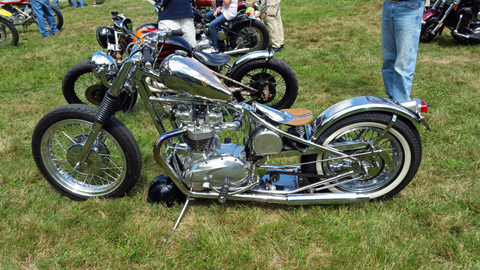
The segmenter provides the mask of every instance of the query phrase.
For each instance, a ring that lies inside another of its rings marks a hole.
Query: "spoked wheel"
[[[302,163],[307,162],[311,163],[302,166],[302,171],[327,176],[333,176],[352,171],[356,173],[353,177],[362,177],[354,181],[334,186],[328,189],[333,192],[350,192],[369,195],[371,199],[386,199],[390,198],[399,192],[413,179],[420,165],[422,153],[421,139],[416,128],[402,119],[397,119],[393,125],[386,134],[382,134],[392,119],[391,115],[379,113],[366,113],[350,116],[340,121],[328,128],[317,140],[317,144],[328,145],[344,144],[350,142],[365,143],[371,145],[363,149],[344,151],[345,154],[352,155],[357,160],[339,157],[331,154],[310,155],[302,157]],[[318,182],[319,178],[309,178],[310,182]],[[328,184],[336,185],[335,181]]]
[[[65,98],[68,103],[73,104],[77,103],[80,104],[85,104],[97,107],[100,105],[108,89],[101,81],[101,80],[94,76],[90,61],[83,61],[71,67],[64,76],[62,83],[62,91]],[[125,111],[127,110],[135,104],[138,96],[135,94],[127,97],[121,109]],[[114,79],[112,75],[111,77],[107,77],[107,82],[112,83]]]
[[[295,72],[287,63],[280,59],[273,57],[269,60],[256,60],[248,62],[241,66],[232,73],[231,78],[255,89],[256,91],[239,87],[233,83],[229,83],[229,86],[236,90],[233,94],[236,99],[240,102],[247,101],[253,101],[261,103],[276,109],[285,109],[290,107],[294,102],[298,93],[298,81]]]
[[[245,23],[233,31],[238,34],[233,42],[232,47],[236,49],[245,48],[249,48],[253,51],[260,50],[264,50],[267,48],[269,41],[269,34],[268,30],[264,24],[257,20],[252,20],[252,23]]]
[[[41,173],[51,185],[67,197],[77,200],[85,200],[91,197],[119,197],[124,195],[133,188],[140,175],[141,167],[141,157],[137,142],[128,129],[117,119],[112,117],[95,141],[85,163],[79,163],[79,156],[92,129],[96,111],[94,107],[78,104],[72,104],[56,108],[45,115],[39,122],[34,131],[32,139],[32,150],[35,161]]]
[[[15,46],[18,44],[19,38],[18,32],[14,25],[7,20],[1,17],[0,18],[0,46]]]

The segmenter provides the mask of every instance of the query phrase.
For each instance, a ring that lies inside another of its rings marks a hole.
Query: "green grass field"
[[[103,6],[93,7],[91,1],[86,0],[86,9],[71,9],[65,0],[60,2],[65,21],[63,31],[48,39],[43,39],[34,24],[20,38],[18,47],[0,47],[0,269],[336,269],[480,269],[480,184],[479,180],[480,148],[480,79],[480,43],[467,44],[454,41],[447,30],[429,44],[420,44],[412,96],[426,100],[430,111],[425,115],[432,128],[431,133],[422,129],[423,159],[419,172],[410,185],[390,201],[349,205],[302,206],[294,207],[268,204],[196,200],[191,203],[178,229],[168,242],[163,241],[172,228],[181,209],[180,204],[172,208],[148,204],[146,200],[149,184],[162,172],[153,160],[152,145],[158,136],[142,104],[138,103],[125,121],[139,143],[143,158],[143,170],[139,182],[128,196],[120,199],[73,201],[61,195],[49,185],[36,168],[31,153],[31,135],[38,120],[49,110],[66,103],[61,92],[62,77],[70,67],[84,60],[100,49],[95,38],[95,31],[98,26],[111,25],[110,12],[114,10],[126,14],[136,26],[157,20],[152,5],[145,0],[106,0]],[[382,0],[318,0],[314,1],[284,0],[281,5],[285,36],[285,50],[275,55],[291,65],[299,78],[299,95],[294,107],[311,109],[315,116],[335,103],[348,98],[365,95],[385,96],[381,72],[381,20]]]

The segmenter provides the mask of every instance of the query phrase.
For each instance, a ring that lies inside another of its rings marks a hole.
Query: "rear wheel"
[[[233,31],[239,35],[231,34],[231,38],[233,37],[232,45],[231,47],[235,49],[248,48],[252,50],[250,51],[264,50],[267,48],[269,41],[269,34],[268,30],[264,24],[257,20],[251,20],[251,25],[248,21],[244,23]]]
[[[19,38],[18,32],[14,25],[7,20],[1,17],[0,18],[0,46],[15,46],[18,44]]]
[[[258,91],[254,91],[240,87],[232,83],[227,84],[234,90],[233,96],[240,102],[247,101],[251,102],[254,101],[276,109],[285,109],[291,107],[295,101],[298,93],[298,81],[295,73],[291,67],[284,61],[273,56],[270,60],[256,60],[245,63],[233,72],[230,77],[235,80],[253,88]]]
[[[382,134],[392,119],[391,115],[380,113],[365,113],[348,117],[332,125],[317,140],[317,144],[327,145],[345,144],[351,142],[367,143],[371,146],[363,149],[344,151],[346,155],[353,155],[357,160],[341,158],[331,154],[310,155],[302,157],[302,163],[308,162],[312,164],[302,165],[302,171],[327,176],[335,176],[352,170],[356,173],[354,177],[362,176],[358,180],[328,188],[333,192],[350,192],[369,195],[371,199],[386,199],[390,198],[402,190],[413,179],[421,163],[422,151],[421,140],[418,132],[415,127],[401,119],[397,118],[394,124],[384,136]],[[318,178],[311,177],[309,182],[319,182]],[[328,184],[335,184],[334,181]]]
[[[62,82],[62,92],[67,102],[71,104],[85,104],[97,107],[100,105],[108,89],[102,82],[101,80],[94,76],[90,61],[83,61],[72,66],[65,75]],[[135,104],[138,96],[134,94],[126,97],[126,100],[121,109],[125,111],[127,110]],[[106,79],[111,83],[115,78],[111,76]]]
[[[37,166],[42,174],[51,185],[67,197],[77,200],[85,200],[91,197],[119,197],[131,190],[139,178],[141,169],[141,157],[137,142],[128,129],[117,119],[113,117],[103,128],[92,147],[85,164],[77,166],[78,158],[88,137],[95,119],[96,108],[79,104],[70,104],[55,109],[46,114],[37,124],[32,137],[32,152]]]
[[[63,21],[63,16],[59,9],[53,6],[51,6],[52,12],[55,18],[56,25],[58,30],[59,30],[63,27],[64,19]]]

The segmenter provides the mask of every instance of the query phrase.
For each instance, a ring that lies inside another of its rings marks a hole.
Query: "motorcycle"
[[[178,50],[186,51],[188,57],[193,57],[205,65],[226,82],[237,101],[255,101],[268,106],[281,109],[290,107],[295,101],[298,91],[298,82],[295,72],[286,62],[273,56],[273,52],[259,51],[244,55],[237,60],[233,64],[229,64],[231,57],[227,55],[213,55],[197,50],[192,50],[190,45],[181,37],[173,36],[160,41],[157,45],[158,56],[155,57],[154,65],[156,69],[164,59]],[[99,106],[105,94],[110,87],[118,69],[110,69],[99,63],[92,65],[92,60],[78,63],[68,70],[62,81],[62,92],[68,103],[83,103],[95,106]],[[97,29],[97,40],[100,46],[108,50],[107,54],[115,59],[118,65],[121,67],[123,55],[129,52],[131,47],[139,41],[158,30],[154,25],[144,25],[138,28],[135,33],[130,32],[133,28],[131,21],[122,14],[112,12],[113,27],[102,26]],[[151,79],[150,86],[152,92],[161,94],[165,90],[165,86]],[[129,95],[121,108],[126,111],[136,103],[137,95]],[[123,34],[122,26],[118,26],[122,22],[127,22],[128,34]]]
[[[213,0],[191,0],[191,6],[200,11],[204,14],[205,13],[213,8],[217,7],[222,5],[222,1]],[[240,14],[245,14],[247,8],[246,3],[246,1],[239,1],[238,3],[238,7],[237,12]],[[255,7],[257,11],[258,10],[257,3],[255,3]],[[206,10],[203,13],[202,10]]]
[[[18,44],[19,38],[18,32],[14,25],[12,24],[7,20],[1,17],[2,16],[8,14],[7,12],[1,9],[0,10],[0,46],[15,46]]]
[[[451,2],[447,2],[446,0],[437,0],[432,6],[432,7],[424,12],[422,18],[422,26],[420,40],[422,43],[427,43],[433,40],[437,35],[441,35],[445,27],[449,28],[454,39],[459,40],[480,39],[480,21],[477,20],[480,4],[480,0],[455,0]]]
[[[85,200],[92,197],[111,198],[123,196],[133,188],[140,176],[142,160],[138,144],[131,132],[114,114],[123,93],[134,93],[131,85],[135,85],[159,135],[153,147],[153,156],[165,174],[153,182],[149,198],[171,204],[186,196],[185,208],[191,198],[216,199],[221,203],[231,200],[251,201],[295,205],[303,204],[342,203],[387,199],[404,189],[416,174],[422,159],[422,143],[417,127],[422,124],[430,129],[422,113],[429,111],[427,104],[419,99],[398,103],[387,98],[368,96],[351,98],[335,104],[313,119],[313,114],[305,109],[277,110],[255,102],[251,104],[237,102],[228,87],[204,65],[180,52],[170,55],[163,60],[157,73],[151,68],[158,42],[181,32],[165,29],[153,33],[135,45],[121,67],[99,108],[78,104],[65,105],[54,109],[43,116],[36,126],[32,138],[32,153],[39,170],[49,183],[62,194],[74,200]],[[170,91],[155,96],[148,86],[148,77],[167,85]],[[94,59],[94,62],[107,63],[112,70],[118,68],[112,56]],[[293,164],[284,164],[286,157],[292,157]],[[278,163],[269,162],[281,157]]]
[[[28,0],[0,0],[0,9],[5,12],[0,14],[10,21],[13,25],[17,26],[22,25],[22,32],[24,32],[27,27],[34,23],[37,23],[36,15],[33,10],[31,4]],[[63,23],[63,17],[59,9],[53,6],[51,8],[55,19],[58,30],[62,29]]]

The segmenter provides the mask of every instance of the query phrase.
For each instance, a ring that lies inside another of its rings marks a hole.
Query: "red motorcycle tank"
[[[175,36],[165,39],[165,41],[159,41],[157,45],[157,49],[161,50],[159,55],[158,60],[162,61],[169,55],[175,53],[176,50],[181,50],[186,52],[190,58],[192,55],[192,49],[189,43],[185,39]],[[150,33],[159,30],[152,24],[144,25],[137,29],[136,35],[141,38],[146,35]],[[134,37],[133,42],[136,42],[136,39]]]
[[[223,100],[227,101],[232,99],[232,94],[226,85],[221,82],[219,78],[212,73],[208,68],[196,60],[191,58],[181,56],[172,54],[163,61],[160,67],[160,76],[162,79],[162,83],[166,85],[168,88],[187,93],[194,96],[199,96],[211,99]]]
[[[213,1],[213,5],[211,0],[196,0],[197,7],[198,6],[213,6],[215,5],[215,1]]]

